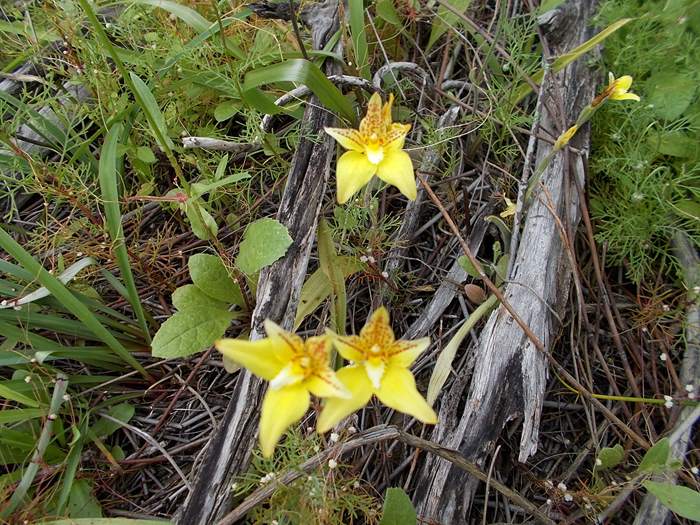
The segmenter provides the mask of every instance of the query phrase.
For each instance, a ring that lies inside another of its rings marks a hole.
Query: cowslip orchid
[[[304,341],[297,335],[287,332],[270,320],[265,320],[265,329],[268,337],[254,341],[238,339],[222,339],[215,342],[215,347],[228,358],[262,379],[269,381],[269,386],[263,400],[260,419],[259,436],[261,450],[264,457],[271,457],[277,443],[288,427],[301,419],[309,408],[311,394],[321,397],[350,397],[351,393],[339,380],[330,364],[331,341],[329,336],[312,337]]]
[[[401,193],[411,200],[415,200],[417,193],[412,161],[409,155],[403,150],[405,138],[412,125],[392,122],[391,109],[393,102],[393,93],[384,105],[379,94],[374,93],[370,99],[365,117],[361,120],[359,129],[339,128],[325,128],[326,133],[333,137],[342,147],[348,150],[338,160],[336,169],[337,199],[341,205],[346,202],[376,175],[386,183],[397,187]]]
[[[352,363],[337,371],[338,379],[349,389],[351,396],[344,398],[335,397],[327,399],[317,422],[317,430],[321,433],[328,431],[344,418],[367,404],[374,394],[385,405],[398,411],[412,416],[424,423],[431,424],[437,423],[437,415],[418,391],[414,377],[408,368],[415,360],[430,344],[429,338],[424,338],[413,341],[396,339],[389,322],[389,315],[385,307],[380,307],[371,315],[359,335],[343,336],[333,335],[333,344],[341,355]]]

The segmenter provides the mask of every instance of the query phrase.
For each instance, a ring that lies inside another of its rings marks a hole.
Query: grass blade
[[[248,72],[245,77],[243,89],[245,98],[249,98],[250,93],[254,92],[259,86],[281,82],[292,82],[304,84],[312,91],[327,108],[343,116],[351,122],[355,122],[355,116],[353,108],[349,101],[340,91],[323,73],[315,64],[304,59],[292,59],[286,61],[263,67]],[[281,109],[274,105],[268,96],[264,96],[278,113]]]
[[[55,418],[47,418],[39,438],[33,457],[24,470],[22,477],[11,498],[8,504],[0,513],[0,518],[8,518],[18,506],[21,503],[33,482],[41,466],[44,455],[51,439],[54,421]],[[49,410],[49,414],[54,415],[58,414],[60,407],[63,402],[63,397],[67,389],[68,383],[66,376],[62,374],[58,374],[54,388]]]
[[[168,0],[132,0],[130,3],[153,6],[163,9],[177,17],[194,30],[201,33],[206,30],[213,24],[196,11],[184,5]]]
[[[452,363],[459,347],[464,339],[479,320],[490,312],[498,303],[498,301],[495,295],[491,295],[486,301],[479,305],[465,321],[441,352],[437,360],[430,378],[426,398],[430,406],[433,405],[446,381],[452,368]]]
[[[343,272],[338,260],[329,226],[325,220],[321,219],[318,226],[318,249],[320,266],[331,285],[333,302],[333,312],[334,330],[340,335],[345,335],[347,302],[344,271]]]
[[[62,305],[86,325],[95,335],[99,339],[109,346],[116,354],[142,374],[146,378],[150,377],[141,365],[126,349],[97,319],[90,309],[71,293],[66,286],[44,268],[2,228],[0,228],[0,247],[17,260],[23,267],[34,275],[42,285],[48,289]]]
[[[371,74],[368,59],[369,55],[365,25],[365,10],[363,0],[349,0],[350,24],[351,39],[354,52],[355,62],[361,76],[370,81]]]
[[[99,180],[108,231],[112,240],[117,262],[128,293],[128,299],[135,313],[147,342],[151,341],[148,326],[135,283],[124,238],[119,204],[118,173],[119,158],[118,147],[119,139],[123,130],[123,126],[119,123],[112,126],[109,130],[102,149],[99,161]]]
[[[600,44],[609,36],[634,19],[635,18],[623,18],[613,23],[588,40],[571,51],[560,56],[550,65],[553,72],[558,72],[574,61]],[[516,104],[529,94],[532,88],[529,83],[523,83],[515,89],[513,96],[513,103]],[[544,75],[544,69],[541,69],[532,76],[532,80],[538,85],[542,82]]]

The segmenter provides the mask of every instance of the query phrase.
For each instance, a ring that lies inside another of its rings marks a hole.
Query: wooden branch
[[[548,371],[546,358],[501,305],[491,316],[482,333],[475,356],[473,378],[464,408],[460,412],[454,404],[461,401],[461,391],[449,396],[450,402],[441,404],[440,422],[433,432],[433,440],[458,450],[471,461],[482,464],[491,451],[505,423],[515,418],[524,418],[519,459],[524,462],[537,448],[539,420]],[[573,163],[574,173],[567,172],[569,152],[562,152],[554,158],[542,177],[543,188],[535,198],[528,212],[512,273],[503,293],[505,299],[548,351],[559,328],[558,318],[563,314],[570,283],[571,270],[566,251],[571,243],[570,235],[580,219],[576,186],[568,177],[577,177],[583,186],[583,161],[579,156]],[[423,466],[416,495],[419,514],[440,523],[461,523],[466,521],[476,483],[449,463],[430,457]],[[548,97],[542,105],[541,129],[562,131],[575,120],[581,109],[594,97],[595,85],[593,74],[586,68],[584,61],[578,61],[560,72],[550,75],[549,82],[541,88]],[[549,25],[545,29],[553,55],[558,56],[590,38],[589,20],[594,10],[594,1],[569,1],[548,18]],[[587,127],[575,137],[571,144],[585,151],[589,138]],[[537,163],[551,151],[551,143],[539,140],[537,147]],[[563,99],[564,115],[556,113]],[[464,388],[464,383],[457,381],[454,388]],[[445,417],[457,413],[456,419]]]
[[[278,220],[287,226],[293,241],[285,256],[261,272],[257,290],[256,305],[252,315],[251,340],[264,337],[263,320],[268,318],[291,330],[315,234],[319,212],[329,177],[331,160],[335,149],[334,141],[322,131],[324,127],[333,125],[334,117],[314,96],[307,106],[303,117],[301,138],[295,154],[277,215]],[[245,470],[249,463],[252,449],[256,444],[257,427],[264,387],[263,383],[246,371],[241,371],[222,422],[212,439],[192,490],[176,522],[185,525],[208,525],[221,519],[230,509],[230,481]],[[339,26],[338,4],[330,1],[326,4],[316,4],[320,15],[309,17],[314,49],[321,49]],[[333,74],[338,66],[329,61],[326,65],[326,74]],[[311,8],[306,8],[307,17]]]

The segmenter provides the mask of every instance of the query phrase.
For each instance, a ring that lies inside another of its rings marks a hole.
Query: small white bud
[[[360,261],[363,262],[363,263],[368,261],[368,257],[364,255],[360,256]]]
[[[62,397],[63,400],[66,401],[66,402],[71,400],[71,398],[70,394],[64,394]]]
[[[668,401],[672,401],[673,400],[672,396],[668,395],[664,395],[664,400],[668,402]]]
[[[83,256],[83,252],[80,252],[80,251],[76,253],[76,257],[81,257]]]
[[[567,485],[562,482],[560,482],[557,486],[558,489],[562,491],[566,491],[567,489]]]
[[[669,409],[673,407],[674,405],[673,401],[666,401],[664,404],[665,407]]]
[[[598,458],[595,461],[596,465],[598,466],[602,466],[602,460]]]
[[[388,272],[384,271],[381,274],[383,278],[387,279],[389,276]]]
[[[688,399],[692,400],[695,399],[696,395],[694,392],[689,392],[687,395]]]
[[[331,458],[328,462],[328,466],[330,469],[334,469],[336,468],[338,464],[337,464],[336,460],[332,459]]]
[[[57,415],[55,414],[49,414],[48,417],[49,420],[53,421],[57,419]]]
[[[552,481],[550,480],[545,480],[545,487],[549,489],[552,489],[554,486]]]
[[[24,379],[25,383],[30,383],[32,381],[32,377],[31,375],[27,375]]]
[[[694,385],[690,384],[686,384],[685,387],[686,392],[693,392],[694,390]]]
[[[356,480],[356,481],[353,482],[353,488],[358,489],[360,488],[360,482]],[[697,472],[697,467],[694,467],[696,470]]]
[[[698,475],[700,471],[697,466],[694,466],[690,468],[692,474],[697,475]]]
[[[348,433],[350,434],[354,434],[358,431],[357,430],[354,426],[350,426],[348,429]]]
[[[670,310],[670,306],[668,305],[664,304],[663,303],[662,308],[664,312],[669,312]]]
[[[238,486],[238,484],[237,482],[233,482],[231,485],[231,490],[233,491],[237,490]]]
[[[567,493],[566,495],[565,493],[564,500],[568,502],[574,501],[573,500],[573,496],[571,494]]]
[[[552,501],[551,499],[547,499],[546,502],[547,505],[550,506],[552,505]]]
[[[667,361],[668,356],[667,355],[666,353],[662,353],[660,356],[660,360],[664,362]]]
[[[339,439],[339,435],[336,433],[334,432],[330,434],[330,441],[335,443],[338,442]]]
[[[376,259],[371,255],[369,255],[367,259],[368,259],[369,262],[373,264],[376,263]]]

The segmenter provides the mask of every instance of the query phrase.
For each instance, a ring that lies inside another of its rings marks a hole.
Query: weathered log
[[[251,340],[264,337],[263,322],[268,317],[287,329],[292,327],[315,233],[319,212],[329,177],[331,160],[335,147],[333,140],[323,132],[323,126],[333,126],[334,116],[313,97],[307,107],[301,124],[304,128],[295,154],[276,218],[286,226],[293,241],[285,256],[261,272],[252,320]],[[177,520],[181,525],[207,525],[218,521],[231,509],[231,480],[247,468],[256,439],[259,414],[264,388],[263,383],[245,371],[241,371],[226,412],[208,447],[194,486]],[[305,13],[315,49],[322,49],[339,25],[338,4],[331,1],[326,4],[317,4],[317,10],[308,9]],[[335,65],[330,61],[325,66],[327,74],[335,73]]]
[[[684,232],[678,232],[673,239],[675,251],[684,273],[685,281],[688,291],[688,304],[686,324],[686,344],[681,369],[680,378],[682,386],[689,385],[696,389],[700,383],[700,294],[698,290],[700,283],[700,260],[695,247],[688,237]],[[683,408],[677,425],[669,437],[672,455],[682,460],[686,454],[691,441],[693,427],[700,416],[698,407],[687,406]],[[641,525],[653,523],[659,525],[670,522],[671,513],[652,493],[647,493],[635,518],[634,525]],[[675,482],[676,475],[663,476],[662,480]]]
[[[516,418],[523,418],[519,460],[524,461],[536,451],[541,410],[547,376],[547,361],[501,305],[490,317],[481,335],[474,359],[473,378],[464,408],[458,410],[454,404],[462,395],[448,395],[452,402],[441,404],[440,421],[433,433],[433,441],[458,449],[467,459],[483,464],[506,423]],[[583,160],[580,155],[568,163],[568,151],[554,157],[540,180],[545,189],[538,190],[527,213],[522,238],[504,296],[548,350],[560,326],[559,320],[566,305],[571,276],[571,270],[563,238],[576,228],[580,218],[576,185],[570,177],[576,177],[583,187]],[[428,458],[422,469],[416,494],[417,511],[425,519],[443,523],[464,523],[467,517],[475,484],[473,479],[441,460]],[[593,74],[581,59],[560,72],[549,75],[542,88],[546,97],[542,106],[541,129],[563,131],[562,126],[575,121],[582,108],[592,100],[595,86]],[[542,28],[553,55],[561,55],[590,38],[589,20],[594,10],[595,1],[569,1],[549,14]],[[579,150],[586,150],[589,138],[588,129],[582,129],[571,143]],[[537,141],[537,163],[551,151],[551,143],[544,141]],[[465,388],[457,381],[454,388]],[[565,115],[556,113],[561,106]],[[459,417],[445,418],[456,413]]]

